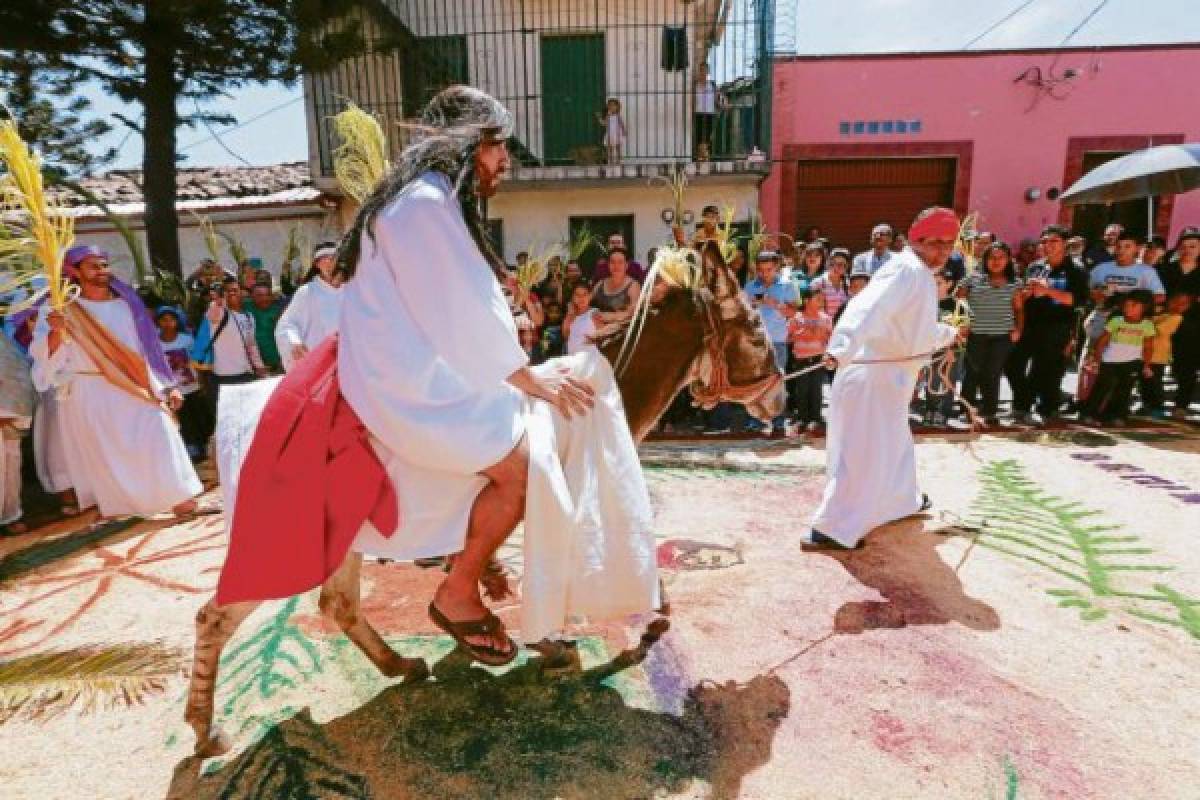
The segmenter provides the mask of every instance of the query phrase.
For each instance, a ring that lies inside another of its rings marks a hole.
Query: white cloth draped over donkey
[[[366,523],[352,546],[361,553],[401,560],[452,554],[463,549],[470,508],[487,481],[478,472],[502,460],[526,435],[530,454],[523,547],[521,638],[532,643],[564,629],[575,616],[603,619],[655,610],[660,603],[649,497],[611,366],[593,350],[553,361],[534,369],[568,368],[595,388],[596,404],[588,414],[567,420],[545,402],[530,399],[505,381],[526,362],[504,294],[469,236],[446,177],[429,172],[410,186],[377,217],[373,237],[365,236],[356,275],[344,288],[338,359],[341,392],[372,435],[371,441],[395,486],[400,506],[400,526],[388,539]],[[223,389],[217,431],[218,465],[229,511],[234,507],[237,474],[268,396],[276,380]]]

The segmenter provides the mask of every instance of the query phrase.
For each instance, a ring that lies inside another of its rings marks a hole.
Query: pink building
[[[981,225],[1013,244],[1053,222],[1064,222],[1093,241],[1108,221],[1120,221],[1144,233],[1150,213],[1146,201],[1071,209],[1056,202],[1057,195],[1088,170],[1109,159],[1147,145],[1200,141],[1200,46],[1156,45],[1050,50],[791,57],[774,62],[772,157],[776,163],[762,190],[762,206],[770,228],[792,233],[815,224],[836,242],[864,248],[872,224],[884,220],[903,230],[918,209],[936,202],[981,213]],[[1173,239],[1182,227],[1200,224],[1200,191],[1155,202],[1153,231]]]

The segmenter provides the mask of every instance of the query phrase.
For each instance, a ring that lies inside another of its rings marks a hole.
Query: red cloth
[[[908,237],[909,241],[919,241],[929,238],[953,241],[957,239],[960,228],[958,218],[952,210],[946,208],[934,207],[928,217],[914,221],[909,230]]]
[[[241,471],[227,557],[219,580],[216,599],[219,605],[292,596],[322,584],[341,564],[363,523],[369,519],[385,537],[394,534],[399,522],[397,495],[386,471],[368,441],[365,427],[340,393],[337,375],[337,335],[328,338],[297,363],[269,397]]]

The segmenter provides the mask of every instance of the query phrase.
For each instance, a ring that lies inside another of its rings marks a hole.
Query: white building
[[[309,247],[322,239],[338,237],[335,210],[338,202],[315,187],[310,179],[308,164],[302,162],[261,167],[227,167],[179,168],[176,206],[179,217],[181,257],[185,275],[210,255],[200,225],[201,218],[211,221],[218,231],[229,234],[243,245],[248,256],[278,277],[290,227],[297,226],[302,241]],[[125,240],[103,207],[88,204],[76,194],[60,188],[54,192],[72,207],[77,242],[97,245],[109,251],[115,271],[127,279],[135,278],[134,260]],[[116,170],[79,181],[82,186],[102,201],[108,212],[122,221],[136,236],[144,253],[146,249],[140,170]],[[220,239],[221,264],[231,271],[235,266],[226,240]]]
[[[336,195],[331,154],[337,143],[328,120],[352,101],[379,117],[395,153],[403,144],[406,128],[430,97],[445,86],[463,82],[490,92],[514,114],[513,172],[488,209],[497,243],[511,263],[518,251],[567,239],[583,224],[600,236],[620,230],[637,258],[670,238],[663,212],[673,204],[661,180],[678,167],[689,173],[688,218],[698,219],[703,205],[734,206],[736,219],[747,220],[758,208],[758,188],[770,165],[750,153],[768,151],[772,4],[766,0],[608,0],[390,0],[382,5],[388,12],[360,19],[370,41],[366,52],[327,72],[305,76],[305,94],[309,122],[310,160],[316,188]],[[619,163],[607,163],[600,117],[610,97],[620,101],[627,134]],[[696,117],[713,96],[721,96],[712,117]],[[699,66],[706,67],[713,83],[705,82]],[[585,266],[600,254],[596,250],[584,257]]]

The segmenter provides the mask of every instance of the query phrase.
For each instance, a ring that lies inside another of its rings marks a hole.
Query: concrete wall
[[[642,186],[568,188],[564,185],[553,190],[524,189],[506,183],[490,202],[489,217],[504,220],[504,257],[510,263],[514,263],[516,253],[537,244],[543,245],[568,239],[568,218],[574,216],[634,214],[634,247],[638,261],[644,262],[648,249],[667,243],[671,233],[661,218],[661,209],[671,207],[671,200],[665,189]],[[688,188],[687,203],[698,221],[702,207],[712,203],[719,206],[734,205],[736,221],[747,220],[758,205],[757,180],[743,179],[739,182],[693,184]]]
[[[278,277],[281,266],[281,258],[289,227],[298,223],[308,246],[301,250],[310,250],[312,245],[324,238],[336,238],[337,232],[331,226],[331,221],[322,209],[304,209],[280,209],[250,216],[244,212],[237,214],[211,214],[212,219],[218,230],[227,231],[244,244],[250,256],[262,258],[264,267]],[[132,259],[124,240],[111,225],[103,221],[78,224],[76,232],[76,242],[98,245],[110,251],[114,270],[125,279],[132,279],[134,270]],[[182,213],[179,233],[182,262],[186,273],[195,268],[208,254],[200,228],[190,216]],[[232,270],[233,262],[222,239],[221,264]],[[138,220],[132,220],[130,224],[145,246],[144,230]]]
[[[1153,135],[1181,135],[1185,141],[1200,141],[1200,93],[1195,80],[1200,71],[1200,48],[1158,48],[940,56],[836,57],[779,61],[774,67],[773,159],[785,159],[788,146],[830,145],[830,156],[842,145],[877,145],[877,155],[903,156],[906,145],[925,142],[974,142],[967,208],[981,212],[982,224],[1012,242],[1037,233],[1042,226],[1060,219],[1060,204],[1044,197],[1048,187],[1061,188],[1078,170],[1079,153],[1069,148],[1072,137],[1108,138],[1086,149],[1129,149],[1147,145]],[[779,225],[784,205],[794,201],[794,189],[785,185],[786,170],[777,163],[763,189],[763,208],[770,225]],[[920,133],[847,135],[839,131],[841,121],[921,120]],[[1171,242],[1183,226],[1200,224],[1200,191],[1178,196],[1168,217]],[[1015,79],[1033,68],[1061,77],[1066,68],[1077,70],[1077,77],[1056,86],[1053,97]],[[1026,202],[1026,189],[1040,188],[1043,199]]]

